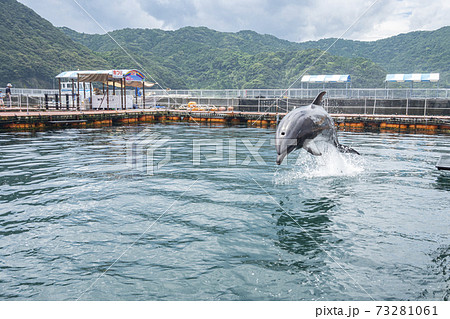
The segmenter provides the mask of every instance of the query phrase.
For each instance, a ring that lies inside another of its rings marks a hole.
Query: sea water
[[[450,291],[449,263],[450,243],[450,176],[436,170],[435,165],[441,155],[450,153],[449,135],[423,135],[339,132],[340,142],[356,149],[362,156],[327,151],[322,157],[314,157],[303,150],[295,151],[279,166],[275,165],[274,130],[242,127],[214,127],[179,124],[167,125],[156,124],[128,127],[112,127],[79,130],[73,129],[28,133],[0,133],[0,300],[444,300],[448,300]]]

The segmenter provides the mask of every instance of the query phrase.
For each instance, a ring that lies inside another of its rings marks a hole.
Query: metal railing
[[[217,111],[231,110],[239,112],[253,112],[264,113],[269,112],[282,113],[290,111],[302,104],[298,99],[268,98],[238,98],[234,97],[224,98],[209,98],[204,96],[198,98],[176,95],[161,97],[155,96],[146,96],[145,101],[141,98],[133,100],[133,109],[176,109],[185,107],[189,101],[195,101],[200,109],[205,106],[212,107]],[[383,98],[364,98],[343,100],[324,98],[323,106],[328,112],[336,114],[343,113],[350,114],[382,114],[436,116],[450,116],[449,100],[432,98],[391,100]],[[66,95],[59,101],[55,94],[44,97],[35,97],[28,95],[13,94],[10,99],[5,97],[3,106],[0,105],[0,111],[43,111],[52,110],[67,111],[88,110],[92,109],[89,99],[81,100],[78,106],[78,98]]]
[[[318,88],[316,89],[291,89],[287,90],[279,89],[259,89],[237,90],[171,90],[167,91],[161,90],[149,90],[147,94],[159,96],[165,96],[187,98],[288,98],[314,98],[321,91],[327,91],[327,97],[332,99],[341,98],[375,98],[384,99],[439,98],[446,99],[450,98],[450,89],[443,88],[439,89],[435,88],[425,88],[427,89],[415,88],[411,89],[405,88],[367,88],[336,89]]]
[[[60,92],[56,89],[36,89],[16,88],[12,88],[11,91],[12,95],[21,95],[37,97],[42,96],[42,97],[46,94],[52,95],[57,94]]]
[[[279,89],[255,89],[235,90],[231,89],[221,90],[148,90],[146,95],[179,97],[196,98],[270,98],[313,98],[321,91],[326,90],[328,98],[369,98],[392,99],[421,98],[441,98],[446,99],[450,98],[450,89],[446,88],[347,88],[338,89],[334,88],[304,88],[300,89],[291,89],[287,90]],[[11,93],[17,95],[26,95],[35,97],[39,96],[43,97],[46,94],[51,95],[58,94],[59,91],[55,89],[34,89],[12,88]],[[134,94],[134,90],[128,90],[127,95]]]

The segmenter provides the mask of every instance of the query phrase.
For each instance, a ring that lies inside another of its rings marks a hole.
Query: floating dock
[[[72,127],[93,127],[117,125],[125,125],[149,122],[190,122],[200,124],[225,124],[229,125],[242,124],[255,127],[276,127],[277,123],[282,119],[285,113],[268,113],[225,111],[195,111],[150,109],[140,110],[112,110],[90,111],[57,111],[35,112],[0,112],[0,130],[4,131],[25,130],[39,130]],[[356,114],[330,114],[334,119],[336,124],[340,129],[351,130],[372,130],[391,131],[415,133],[450,133],[450,116],[424,116],[402,115],[378,115]]]
[[[438,169],[439,170],[443,170],[450,171],[450,155],[442,155],[439,160],[436,166]]]

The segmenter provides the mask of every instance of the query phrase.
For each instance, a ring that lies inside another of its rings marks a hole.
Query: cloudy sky
[[[80,32],[93,33],[100,33],[128,27],[133,28],[157,28],[167,30],[173,30],[186,26],[203,26],[220,31],[233,32],[241,30],[251,30],[264,34],[271,34],[280,38],[298,42],[331,37],[340,37],[357,40],[374,40],[416,30],[433,30],[450,24],[450,0],[315,0],[38,0],[18,0],[28,6],[57,26],[66,26]]]

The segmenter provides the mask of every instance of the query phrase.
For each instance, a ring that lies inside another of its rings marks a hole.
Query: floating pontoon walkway
[[[6,131],[21,130],[33,130],[72,127],[84,127],[133,124],[144,122],[189,122],[201,124],[211,123],[234,124],[243,124],[260,127],[276,127],[277,123],[286,113],[268,113],[221,111],[201,111],[141,109],[140,110],[62,111],[32,112],[0,112],[0,130]],[[338,126],[343,129],[364,130],[385,130],[411,132],[450,133],[450,116],[427,116],[393,115],[342,114],[331,114]]]

